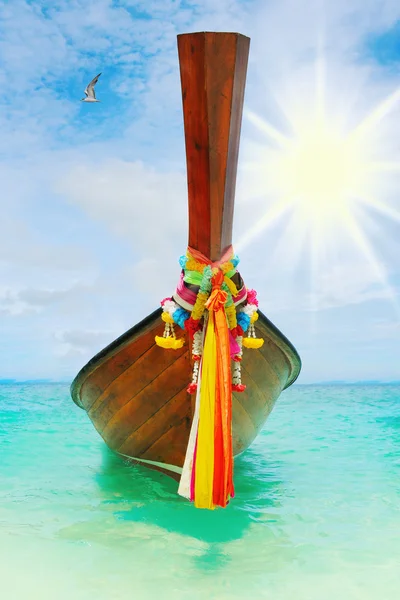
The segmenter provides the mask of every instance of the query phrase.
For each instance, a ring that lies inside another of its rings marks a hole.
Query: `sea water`
[[[400,385],[294,386],[283,393],[260,435],[248,450],[235,461],[236,496],[226,510],[202,511],[176,495],[177,483],[164,475],[128,465],[107,449],[84,412],[70,400],[68,384],[0,384],[0,597],[4,600],[42,600],[179,599],[391,600],[400,599]]]

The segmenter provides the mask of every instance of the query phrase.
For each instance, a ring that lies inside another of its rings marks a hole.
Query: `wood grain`
[[[182,92],[187,168],[189,215],[189,245],[197,249],[212,260],[218,260],[231,244],[236,180],[241,125],[250,39],[237,33],[202,33],[178,35],[178,47]]]
[[[151,417],[140,426],[135,429],[136,422],[126,439],[121,444],[118,451],[124,454],[139,457],[145,457],[146,450],[158,440],[164,433],[166,429],[166,423],[172,426],[180,423],[183,418],[187,417],[191,418],[190,397],[187,393],[186,386],[169,400],[164,403],[159,409],[155,411]]]
[[[194,397],[187,394],[186,389],[191,377],[191,362],[189,358],[189,345],[179,351],[166,350],[156,347],[155,343],[125,370],[114,369],[114,379],[110,380],[110,361],[118,355],[118,361],[112,364],[127,365],[136,351],[135,346],[141,342],[134,327],[129,339],[129,331],[123,336],[119,350],[114,346],[107,352],[100,353],[99,358],[83,368],[72,388],[79,391],[80,396],[73,399],[80,405],[89,405],[85,393],[94,386],[90,382],[93,377],[98,387],[102,381],[104,388],[98,396],[98,404],[87,411],[89,416],[109,447],[131,457],[142,458],[182,466],[193,413]],[[234,455],[238,454],[248,447],[262,428],[281,391],[296,378],[300,369],[300,360],[294,348],[261,312],[257,325],[257,333],[265,339],[264,346],[257,350],[244,349],[242,365],[242,380],[247,387],[244,393],[233,393],[232,416],[232,434]],[[162,355],[155,355],[155,347]],[[174,448],[168,447],[173,439]]]
[[[121,408],[118,402],[114,404],[115,409],[111,417],[106,421],[102,419],[97,421],[93,416],[93,422],[97,423],[96,427],[103,437],[107,437],[109,444],[117,450],[130,433],[144,423],[168,401],[172,398],[188,384],[189,377],[187,356],[183,355],[172,363],[169,368],[163,371],[156,379],[152,379],[137,395],[133,396]],[[138,377],[143,383],[142,370]],[[189,397],[188,399],[188,410],[191,410]]]
[[[153,346],[132,365],[121,374],[116,376],[112,383],[108,385],[89,411],[89,416],[95,420],[104,422],[105,425],[111,417],[109,407],[110,402],[113,402],[112,412],[122,407],[136,395],[146,388],[152,382],[156,383],[158,379],[179,358],[184,355],[187,363],[188,358],[188,352],[185,347],[176,351],[168,351],[156,345],[153,339]],[[190,376],[189,365],[187,364],[186,369],[188,379]]]
[[[191,421],[186,416],[176,425],[167,425],[163,434],[158,440],[147,449],[143,458],[157,462],[163,462],[181,467],[183,466],[184,458],[189,437]]]
[[[143,321],[130,330],[132,333],[128,338],[129,344],[125,351],[121,354],[121,350],[127,340],[125,334],[116,340],[95,357],[90,362],[96,363],[102,353],[107,353],[107,368],[103,368],[98,372],[94,371],[91,377],[83,381],[82,385],[83,389],[81,395],[85,402],[84,409],[89,410],[96,407],[94,405],[102,393],[106,390],[108,385],[112,382],[134,363],[146,352],[154,345],[154,339],[156,335],[162,335],[164,327],[160,319],[161,310],[157,310]],[[134,344],[131,342],[135,340]]]

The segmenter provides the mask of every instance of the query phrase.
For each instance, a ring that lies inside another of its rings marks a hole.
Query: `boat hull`
[[[190,395],[185,391],[191,379],[191,356],[188,342],[179,350],[166,350],[156,345],[154,337],[163,333],[164,325],[160,318],[161,312],[160,308],[120,337],[94,357],[78,374],[71,386],[71,394],[75,403],[86,411],[94,426],[112,450],[126,457],[162,471],[166,470],[176,478],[183,465],[194,409],[194,395]],[[232,435],[234,456],[240,454],[252,443],[264,424],[282,390],[292,384],[298,376],[301,365],[300,358],[292,345],[260,311],[255,333],[264,339],[264,345],[259,349],[243,349],[242,372],[242,382],[247,386],[243,393],[233,393],[232,406]]]

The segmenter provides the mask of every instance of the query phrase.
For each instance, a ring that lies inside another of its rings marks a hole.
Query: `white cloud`
[[[112,159],[99,164],[86,164],[78,165],[65,175],[57,187],[57,191],[63,194],[67,200],[81,207],[92,219],[104,222],[112,232],[125,238],[140,255],[153,257],[170,255],[170,247],[175,249],[179,248],[179,241],[184,243],[187,233],[186,179],[183,173],[163,173],[140,162],[131,163],[116,159]]]
[[[309,302],[310,309],[317,310],[326,309],[354,304],[358,304],[374,300],[385,300],[390,301],[392,297],[389,289],[382,288],[382,283],[377,281],[377,275],[371,267],[366,261],[360,261],[358,262],[354,261],[326,266],[324,271],[319,277],[319,285],[314,297],[310,297]],[[380,265],[382,272],[385,266]]]
[[[54,333],[54,337],[59,343],[56,350],[56,354],[60,356],[66,356],[95,354],[117,337],[118,333],[117,331],[108,331],[80,329],[79,330],[61,331],[57,331]]]
[[[70,302],[74,298],[91,290],[91,286],[76,284],[69,288],[65,289],[43,289],[27,288],[16,291],[11,289],[0,290],[0,308],[5,314],[16,315],[22,315],[28,313],[39,313],[51,306]]]
[[[72,373],[91,354],[157,306],[158,299],[170,294],[179,275],[178,256],[185,251],[187,236],[186,180],[184,170],[184,148],[176,33],[200,30],[239,31],[252,38],[245,106],[287,133],[291,130],[283,113],[312,107],[315,88],[315,63],[319,34],[326,58],[327,103],[329,114],[340,114],[345,125],[354,125],[398,85],[397,74],[363,58],[362,49],[366,37],[391,27],[400,17],[398,0],[324,3],[323,11],[317,1],[306,6],[293,0],[241,2],[234,0],[193,2],[164,1],[57,0],[48,5],[20,0],[3,5],[0,80],[1,110],[0,173],[2,179],[0,257],[2,327],[9,342],[32,351],[25,360],[25,368],[39,377],[45,365],[49,373]],[[278,314],[283,331],[305,346],[308,330],[303,317],[310,304],[308,263],[304,255],[296,266],[290,257],[276,252],[285,223],[283,219],[259,238],[241,255],[243,279],[257,288],[269,314]],[[327,316],[340,309],[345,312],[373,305],[385,295],[368,265],[356,253],[325,267],[312,300]],[[235,229],[237,239],[271,206],[258,181],[242,168],[239,179]],[[393,278],[399,270],[394,238],[398,229],[390,225],[371,233],[378,246],[378,259]],[[395,110],[380,123],[375,148],[397,160],[400,121]],[[245,117],[242,131],[241,166],[269,143]],[[103,104],[83,109],[79,102],[88,77],[103,70],[101,86]],[[384,184],[386,197],[396,206],[398,181],[391,175]],[[3,369],[15,372],[6,355]],[[340,317],[332,317],[334,327],[341,327]],[[397,330],[382,324],[382,333]]]
[[[71,243],[62,243],[57,246],[53,245],[48,240],[44,240],[32,230],[28,222],[18,219],[8,218],[6,214],[2,216],[2,227],[4,231],[0,237],[0,258],[5,264],[20,265],[27,267],[40,266],[46,269],[55,268],[59,270],[74,270],[88,266],[88,258],[84,249]]]

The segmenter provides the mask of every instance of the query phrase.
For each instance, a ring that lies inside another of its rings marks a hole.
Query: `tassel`
[[[264,340],[260,338],[255,338],[255,336],[253,337],[248,337],[243,339],[243,346],[250,349],[259,349],[264,344]]]
[[[195,393],[197,389],[198,383],[199,369],[202,352],[202,331],[199,330],[194,333],[192,348],[193,372],[192,376],[192,380],[187,389],[187,393],[191,394]]]
[[[246,385],[243,385],[241,381],[241,371],[242,349],[242,340],[243,340],[242,336],[237,336],[236,340],[241,351],[233,357],[232,382],[232,391],[238,392],[242,392],[246,389]]]
[[[174,322],[172,316],[167,312],[163,312],[161,316],[162,320],[165,322],[165,326],[163,336],[155,336],[155,341],[158,346],[167,349],[173,349],[175,350],[181,348],[184,344],[184,338],[177,339],[174,329]]]
[[[255,310],[250,319],[250,323],[248,331],[248,337],[243,338],[243,346],[247,348],[253,349],[257,349],[261,347],[264,343],[264,339],[256,337],[254,323],[258,318],[258,314]]]

